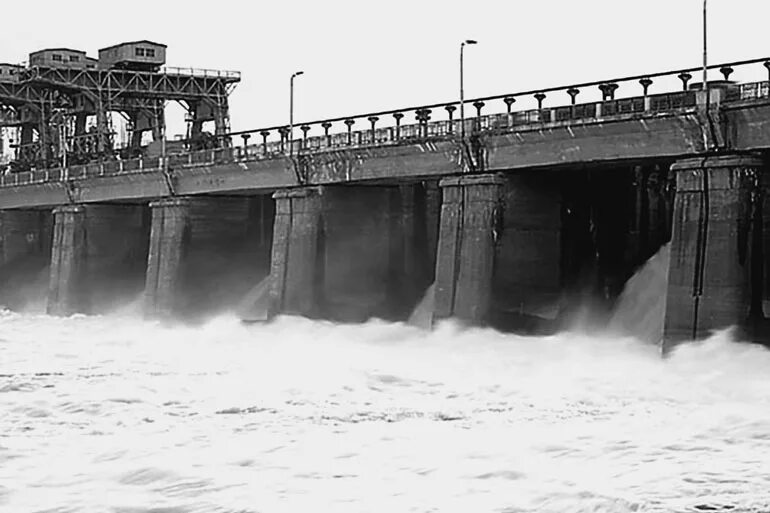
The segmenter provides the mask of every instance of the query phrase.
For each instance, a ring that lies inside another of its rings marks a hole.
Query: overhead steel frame
[[[214,121],[216,137],[229,133],[229,117],[228,98],[240,79],[240,73],[226,71],[165,68],[157,72],[146,72],[117,69],[106,70],[58,68],[37,66],[22,70],[14,82],[0,82],[0,104],[22,129],[21,146],[30,146],[20,150],[23,159],[31,166],[46,167],[56,160],[56,156],[64,152],[73,152],[88,160],[105,157],[113,151],[112,132],[108,122],[108,112],[118,112],[126,118],[133,130],[131,145],[137,151],[143,130],[152,130],[154,140],[163,137],[165,129],[164,109],[167,101],[177,101],[187,110],[190,127],[188,138],[194,140],[201,135],[204,121]],[[96,133],[85,133],[85,116],[96,116]],[[74,136],[62,138],[62,124],[74,125]],[[38,142],[32,143],[32,129],[38,131]]]

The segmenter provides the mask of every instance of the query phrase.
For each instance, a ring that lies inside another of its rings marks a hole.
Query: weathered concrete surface
[[[150,317],[197,317],[203,312],[214,314],[234,307],[237,303],[258,280],[266,275],[270,243],[270,232],[263,233],[266,222],[261,217],[268,217],[272,225],[272,205],[262,205],[263,197],[181,197],[161,200],[151,203],[152,221],[144,300],[145,314]]]
[[[440,230],[435,273],[435,310],[434,317],[438,319],[452,317],[474,324],[481,324],[488,320],[492,296],[492,281],[494,270],[495,249],[500,227],[501,194],[504,181],[499,174],[488,174],[444,179],[440,183],[443,195]]]
[[[52,219],[50,211],[44,210],[8,210],[0,212],[0,305],[13,309],[21,308],[44,301],[49,277],[48,268],[51,251]]]
[[[673,230],[664,333],[664,351],[682,340],[705,337],[711,331],[735,325],[743,327],[749,317],[751,305],[751,260],[752,198],[755,194],[763,162],[759,159],[747,156],[716,156],[705,159],[689,159],[675,163],[671,170],[676,173],[677,189],[674,209]]]
[[[272,313],[282,313],[309,316],[316,316],[319,310],[321,285],[324,281],[323,272],[323,260],[318,256],[323,254],[321,211],[322,207],[321,199],[322,189],[315,187],[283,190],[276,192],[273,196],[275,203],[275,217],[273,235],[271,265],[271,285],[270,292]]]
[[[45,207],[52,207],[69,203],[69,198],[65,184],[60,182],[53,183],[30,185],[11,187],[0,187],[0,209],[30,208]],[[118,200],[118,195],[113,197]]]
[[[527,130],[498,136],[486,136],[482,138],[486,156],[486,170],[491,171],[537,167],[546,167],[584,162],[623,160],[699,154],[704,151],[704,124],[695,112],[687,114],[668,115],[605,121],[565,124],[559,127]]]
[[[54,209],[54,233],[51,254],[50,282],[47,313],[54,315],[69,315],[73,313],[105,313],[123,303],[131,302],[141,292],[147,251],[147,216],[143,207],[118,205],[97,205],[79,206],[69,205]]]
[[[299,185],[293,164],[288,158],[281,157],[270,160],[223,164],[214,166],[193,167],[173,170],[172,175],[173,186],[177,195],[205,194],[223,191],[230,192],[265,192],[277,189]]]
[[[466,170],[462,156],[462,148],[457,142],[449,140],[440,140],[418,144],[393,145],[374,148],[351,148],[306,155],[299,159],[301,169],[311,184],[329,184],[354,181],[385,180],[395,183],[406,178],[411,180],[460,173]]]
[[[759,104],[752,102],[741,106],[731,106],[724,109],[723,114],[725,121],[725,132],[729,147],[737,151],[750,151],[761,150],[770,148],[770,103]]]
[[[170,317],[176,313],[182,272],[181,267],[186,244],[190,236],[189,220],[187,204],[189,200],[185,198],[169,198],[150,203],[151,215],[151,227],[144,298],[144,312],[147,317]]]
[[[493,294],[492,323],[501,327],[538,329],[543,320],[555,320],[559,313],[561,294],[562,225],[561,177],[558,172],[515,172],[506,176],[502,199],[503,203],[503,220],[495,247],[495,263],[492,288]]]

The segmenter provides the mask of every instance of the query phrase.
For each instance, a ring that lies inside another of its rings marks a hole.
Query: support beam
[[[751,265],[752,254],[758,250],[752,242],[755,238],[751,233],[758,228],[753,212],[758,205],[760,171],[763,165],[760,159],[749,156],[727,155],[683,160],[675,163],[672,167],[677,183],[673,221],[673,233],[666,305],[663,350],[667,351],[678,342],[706,337],[713,331],[731,326],[745,327],[750,317],[753,291]]]
[[[281,313],[312,316],[318,314],[318,297],[323,279],[323,268],[319,254],[323,254],[323,231],[321,225],[322,189],[314,187],[278,191],[272,196],[275,200],[275,213],[271,265],[271,288],[270,292],[272,313]]]
[[[497,235],[496,228],[498,220],[503,179],[495,174],[444,178],[440,183],[443,196],[436,268],[436,303],[435,318],[454,317],[473,324],[486,323],[490,308],[495,246]]]

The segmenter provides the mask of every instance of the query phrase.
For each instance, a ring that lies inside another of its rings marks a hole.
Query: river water
[[[188,513],[195,512],[507,512],[770,512],[770,350],[732,341],[726,331],[700,343],[682,345],[663,360],[657,345],[620,335],[568,333],[547,337],[524,337],[442,323],[432,333],[402,324],[340,325],[284,316],[268,324],[243,325],[235,316],[219,316],[196,327],[170,326],[139,319],[137,302],[109,316],[59,318],[0,310],[0,512],[41,512]],[[668,256],[664,249],[629,282],[610,326],[616,332],[630,332],[650,341],[659,336]]]

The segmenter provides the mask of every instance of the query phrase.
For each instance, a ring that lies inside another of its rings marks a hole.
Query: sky
[[[242,71],[242,81],[231,97],[231,124],[234,131],[288,123],[289,75],[300,69],[306,73],[295,81],[295,121],[299,122],[453,100],[459,97],[459,47],[462,39],[477,39],[480,44],[465,49],[465,91],[468,98],[701,65],[702,59],[702,0],[476,0],[465,2],[450,0],[367,0],[189,1],[134,0],[120,3],[88,0],[44,0],[21,2],[8,0],[0,12],[0,62],[23,62],[31,51],[48,47],[75,47],[96,56],[99,48],[123,41],[149,39],[168,44],[167,65]],[[765,35],[770,3],[765,0],[709,0],[709,51],[711,63],[741,60],[770,55]]]

